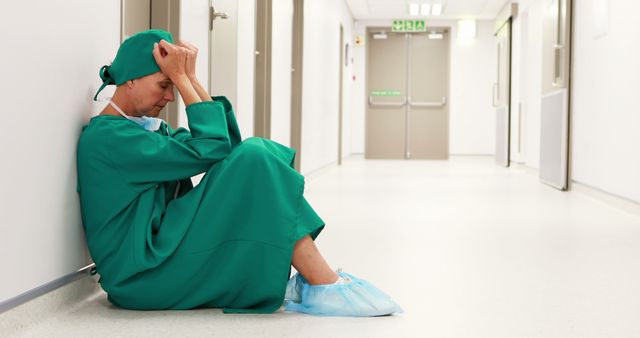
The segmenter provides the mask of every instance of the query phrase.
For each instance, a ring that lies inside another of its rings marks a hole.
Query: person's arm
[[[201,85],[196,76],[196,62],[198,51],[197,47],[183,40],[179,40],[175,45],[182,47],[186,53],[185,72],[191,83],[193,87],[202,101],[213,101],[209,95],[203,86]]]
[[[231,104],[225,96],[212,96],[214,97],[207,96],[210,100],[202,100],[205,102],[213,101],[222,103],[225,111],[226,122],[228,134],[229,134],[230,142],[232,148],[242,141],[241,134],[237,122],[233,108]],[[174,130],[167,124],[168,130],[168,135],[174,138],[179,141],[183,141],[191,137],[190,131],[186,128],[180,127]]]
[[[200,94],[199,96],[198,88],[195,88],[190,79],[185,75],[178,78],[173,82],[180,94],[186,107],[190,105],[190,104],[195,103],[206,101],[211,101],[210,99],[208,100],[201,99]]]
[[[229,135],[232,148],[236,145],[241,142],[242,139],[234,112],[231,104],[225,96],[217,96],[211,97],[207,91],[205,90],[196,77],[194,73],[188,76],[194,89],[196,90],[199,96],[203,102],[210,101],[218,101],[222,102],[225,108],[225,112]]]
[[[186,107],[190,134],[180,130],[182,140],[147,131],[132,125],[128,128],[120,126],[113,127],[109,137],[106,141],[109,148],[109,156],[113,166],[118,169],[123,180],[128,183],[133,184],[142,190],[148,188],[148,185],[166,181],[173,181],[194,176],[208,170],[213,164],[226,158],[231,152],[230,138],[227,129],[224,105],[219,102],[195,102]]]
[[[177,45],[183,48],[186,52],[185,72],[190,81],[192,86],[195,90],[200,98],[203,102],[214,101],[219,101],[223,103],[225,110],[226,122],[232,148],[242,140],[235,116],[231,104],[225,96],[219,96],[211,97],[207,91],[196,77],[196,63],[198,48],[184,40],[179,40]]]
[[[224,96],[213,96],[212,99],[217,102],[222,102],[225,109],[225,113],[227,125],[227,128],[229,135],[232,148],[236,145],[242,141],[242,139],[233,108],[229,100]]]
[[[192,72],[192,67],[190,59],[191,52],[187,49],[170,43],[165,40],[159,42],[154,44],[153,55],[157,65],[166,76],[170,78],[173,83],[177,88],[184,102],[187,107],[192,104],[202,102],[202,100],[198,95],[198,93],[191,83],[189,76]]]
[[[190,82],[193,87],[202,101],[213,101],[206,90],[200,83],[194,74],[193,74],[189,76],[189,78]]]

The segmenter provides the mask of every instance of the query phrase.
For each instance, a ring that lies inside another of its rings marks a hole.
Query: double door
[[[367,43],[367,101],[365,147],[365,158],[372,159],[448,159],[449,149],[449,32],[445,29],[428,33],[392,33],[387,29],[373,28],[368,30]]]

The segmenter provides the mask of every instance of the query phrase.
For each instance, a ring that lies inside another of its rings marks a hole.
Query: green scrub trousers
[[[89,250],[100,277],[100,284],[111,303],[122,308],[145,310],[207,308],[222,308],[224,313],[273,313],[283,304],[286,285],[291,272],[291,261],[295,242],[308,234],[315,240],[325,224],[303,197],[305,178],[292,167],[296,150],[270,140],[254,137],[242,141],[232,107],[226,97],[218,96],[211,102],[193,103],[186,108],[190,129],[180,128],[174,130],[163,122],[159,131],[149,131],[122,116],[98,115],[82,128],[77,150],[78,184],[83,224]],[[189,177],[206,172],[199,185],[194,188]]]

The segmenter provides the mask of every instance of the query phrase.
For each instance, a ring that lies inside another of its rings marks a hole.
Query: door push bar
[[[412,102],[411,97],[409,97],[408,100],[408,104],[413,107],[421,107],[436,108],[440,108],[445,106],[447,101],[446,97],[442,97],[442,101],[440,102]]]
[[[446,105],[447,101],[446,97],[442,97],[442,102],[412,102],[410,96],[409,98],[405,97],[402,102],[375,102],[372,96],[369,96],[368,104],[372,106],[389,107],[401,107],[408,104],[410,106],[415,107],[438,108],[444,107]]]
[[[375,102],[372,96],[369,96],[368,102],[370,106],[390,107],[401,107],[405,105],[407,101],[406,97],[404,97],[402,102]]]

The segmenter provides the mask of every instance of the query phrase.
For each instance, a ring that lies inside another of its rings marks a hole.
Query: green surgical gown
[[[159,131],[149,131],[122,116],[98,115],[83,126],[77,149],[78,183],[82,217],[88,248],[100,277],[100,284],[111,303],[122,308],[145,310],[206,308],[222,308],[224,313],[272,313],[282,305],[287,282],[291,272],[291,261],[295,242],[306,235],[316,238],[325,224],[303,197],[304,177],[292,167],[296,150],[273,141],[256,137],[242,140],[231,104],[224,96],[215,96],[212,102],[193,103],[186,107],[189,127],[174,130],[163,122]],[[190,177],[205,173],[200,183],[193,187]]]

